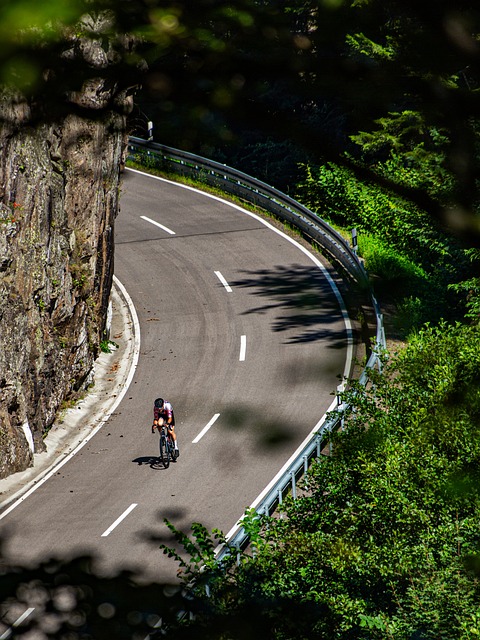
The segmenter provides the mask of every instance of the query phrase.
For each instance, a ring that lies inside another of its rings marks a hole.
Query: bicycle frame
[[[162,425],[161,429],[160,430],[160,435],[165,437],[168,444],[172,451],[174,448],[174,443],[173,438],[170,432],[166,426],[167,425]]]

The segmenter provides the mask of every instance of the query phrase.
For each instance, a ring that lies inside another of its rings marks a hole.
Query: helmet
[[[164,400],[161,398],[157,398],[154,402],[154,406],[157,408],[162,408],[164,404]]]

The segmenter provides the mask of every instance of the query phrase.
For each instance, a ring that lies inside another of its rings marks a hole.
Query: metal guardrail
[[[192,154],[138,138],[130,137],[128,147],[129,157],[148,168],[154,168],[184,176],[188,176],[241,198],[266,210],[297,228],[315,243],[359,285],[371,291],[367,273],[355,252],[344,238],[317,215],[287,195],[256,179],[230,167]],[[272,484],[268,490],[251,506],[260,514],[271,514],[283,500],[284,496],[289,493],[296,497],[298,479],[307,473],[311,460],[319,457],[326,444],[329,434],[341,425],[343,411],[348,408],[337,395],[337,406],[327,413],[319,423],[318,428],[304,447],[295,453],[287,468]],[[381,366],[379,352],[386,349],[386,343],[382,315],[375,297],[370,294],[376,317],[376,333],[375,346],[359,379],[360,384],[367,384],[367,371]],[[239,522],[227,540],[228,546],[216,550],[219,562],[233,548],[241,549],[249,539]]]
[[[135,160],[135,154],[140,164],[190,177],[243,199],[270,212],[284,221],[290,223],[329,254],[330,259],[342,267],[343,271],[365,288],[369,286],[368,277],[362,264],[348,242],[327,223],[309,209],[282,192],[242,172],[217,162],[200,157],[193,154],[134,137],[129,137],[129,157]]]
[[[341,427],[343,412],[347,410],[349,405],[341,401],[341,393],[344,389],[342,384],[337,390],[336,406],[326,413],[318,425],[316,431],[304,447],[294,455],[287,468],[277,479],[266,493],[251,506],[258,514],[271,515],[282,502],[285,495],[291,492],[293,499],[297,498],[297,482],[301,476],[306,476],[312,459],[319,459],[323,450],[327,446],[329,434]],[[379,352],[386,349],[386,342],[383,324],[383,318],[379,311],[376,299],[372,295],[372,303],[375,309],[377,322],[376,345],[359,379],[360,384],[365,385],[368,380],[368,370],[377,367],[381,367]],[[217,560],[221,561],[225,555],[230,555],[232,547],[238,550],[246,546],[248,539],[240,521],[227,539],[228,546],[219,547],[217,551]]]

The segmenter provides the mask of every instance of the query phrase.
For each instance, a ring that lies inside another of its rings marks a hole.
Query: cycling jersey
[[[172,418],[172,424],[174,424],[174,419],[173,408],[171,403],[165,400],[162,409],[154,404],[154,419],[157,420],[162,417],[166,423],[171,416]]]

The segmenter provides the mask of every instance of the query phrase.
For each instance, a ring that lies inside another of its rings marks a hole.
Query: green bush
[[[318,167],[304,166],[305,178],[297,187],[296,198],[306,206],[331,222],[348,227],[356,227],[360,232],[371,234],[427,271],[441,270],[451,273],[466,261],[463,251],[453,239],[436,227],[429,214],[419,208],[414,204],[383,188],[378,185],[358,180],[352,170],[330,163]]]
[[[396,334],[403,337],[407,336],[413,331],[420,328],[422,324],[432,318],[437,307],[438,296],[443,297],[435,281],[420,267],[403,255],[370,235],[360,235],[359,240],[359,254],[365,261],[365,265],[373,282],[376,293],[381,296],[384,303],[392,303],[396,307],[393,325]]]
[[[388,284],[394,283],[400,288],[400,292],[407,290],[415,289],[427,282],[429,278],[426,271],[398,251],[384,244],[384,243],[370,235],[361,235],[359,238],[359,253],[364,258],[366,267],[369,272],[376,275]]]
[[[287,497],[279,514],[256,521],[247,513],[247,521],[253,532],[255,546],[237,557],[235,548],[223,574],[211,562],[212,546],[202,538],[193,550],[191,562],[183,563],[185,585],[197,574],[196,617],[185,624],[192,638],[207,629],[210,637],[260,637],[275,640],[365,640],[382,639],[403,640],[443,638],[465,640],[480,636],[478,605],[480,594],[480,425],[480,334],[475,327],[443,324],[416,332],[407,348],[386,362],[382,373],[371,371],[371,383],[364,387],[353,381],[343,398],[351,404],[344,414],[344,429],[333,435],[333,456],[323,456],[309,471],[308,481],[296,502]],[[205,561],[204,569],[199,569],[199,550]]]

